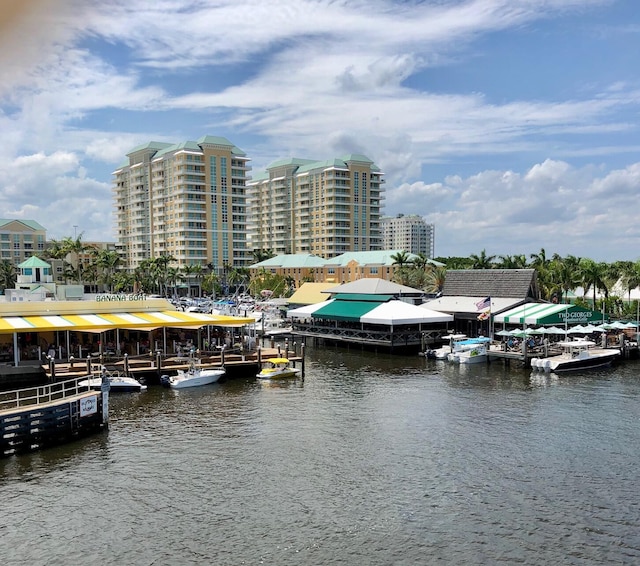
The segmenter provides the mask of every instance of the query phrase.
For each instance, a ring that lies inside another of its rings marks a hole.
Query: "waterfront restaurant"
[[[144,294],[95,295],[95,300],[0,302],[0,361],[11,362],[17,367],[23,359],[41,360],[51,351],[56,359],[67,359],[71,356],[104,354],[109,347],[115,355],[140,353],[140,347],[169,352],[172,332],[178,335],[186,331],[197,331],[204,327],[237,327],[251,324],[255,320],[248,318],[179,311],[168,300],[160,298],[147,298]]]
[[[292,333],[319,341],[348,344],[356,344],[362,347],[380,348],[393,352],[419,351],[424,348],[426,342],[431,343],[448,330],[448,324],[455,318],[451,315],[423,308],[415,304],[422,295],[422,291],[380,279],[365,278],[327,290],[331,295],[330,299],[311,305],[289,310],[286,315],[292,319]]]

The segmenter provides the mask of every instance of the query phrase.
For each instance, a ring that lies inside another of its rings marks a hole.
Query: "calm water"
[[[275,384],[246,380],[176,392],[155,386],[145,393],[112,397],[110,431],[64,447],[0,461],[0,564],[183,565],[187,564],[360,565],[468,564],[640,564],[640,381],[637,362],[626,362],[616,368],[559,378],[504,367],[501,363],[462,367],[417,357],[399,357],[334,349],[308,352],[306,380]]]

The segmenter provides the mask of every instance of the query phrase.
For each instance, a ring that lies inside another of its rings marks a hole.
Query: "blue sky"
[[[148,141],[181,142],[208,134],[227,137],[250,156],[254,172],[286,156],[325,160],[349,153],[365,153],[385,172],[386,184],[385,214],[419,214],[436,226],[436,256],[535,254],[541,250],[607,261],[640,258],[640,220],[637,205],[640,188],[640,12],[635,0],[325,0],[155,0],[2,0],[0,11],[0,217],[37,220],[53,239],[82,233],[85,240],[115,240],[110,177],[130,149]]]

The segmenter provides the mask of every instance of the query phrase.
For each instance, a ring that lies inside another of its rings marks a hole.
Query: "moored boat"
[[[161,385],[174,389],[181,389],[191,387],[201,386],[215,383],[219,381],[226,373],[224,368],[200,368],[197,363],[192,362],[187,370],[178,370],[177,375],[163,375],[161,378]]]
[[[103,367],[102,370],[102,375],[93,374],[78,383],[79,387],[85,387],[92,390],[100,390],[102,385],[103,376],[105,376],[110,386],[110,391],[114,393],[121,392],[138,392],[146,390],[147,386],[143,384],[134,378],[120,373],[116,371],[109,371]]]
[[[560,342],[558,344],[562,349],[562,353],[555,356],[540,358],[533,358],[531,361],[532,368],[542,371],[558,373],[561,372],[581,370],[608,366],[620,356],[620,351],[615,349],[598,348],[595,342],[581,339],[577,340]]]
[[[270,358],[265,360],[264,359],[262,370],[256,375],[260,379],[282,379],[296,377],[300,375],[301,371],[300,369],[293,367],[292,362],[286,358]]]
[[[446,357],[451,362],[464,364],[479,363],[487,360],[487,350],[490,339],[486,337],[479,337],[462,340],[456,343],[453,352]]]

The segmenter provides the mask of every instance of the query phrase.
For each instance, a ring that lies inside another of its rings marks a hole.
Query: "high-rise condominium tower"
[[[246,247],[245,185],[250,168],[245,154],[225,138],[205,135],[198,140],[174,144],[151,142],[137,147],[128,152],[126,162],[114,172],[113,190],[116,213],[118,245],[129,270],[135,269],[143,260],[168,255],[175,258],[179,267],[190,265],[209,265],[218,272],[226,266],[244,266],[250,264],[251,256]]]
[[[383,197],[383,175],[370,159],[363,155],[351,154],[336,159],[325,161],[292,158],[274,162],[249,182],[247,187],[249,220],[249,245],[251,249],[270,249],[276,254],[311,253],[328,259],[349,251],[381,250],[380,217],[381,201]]]

